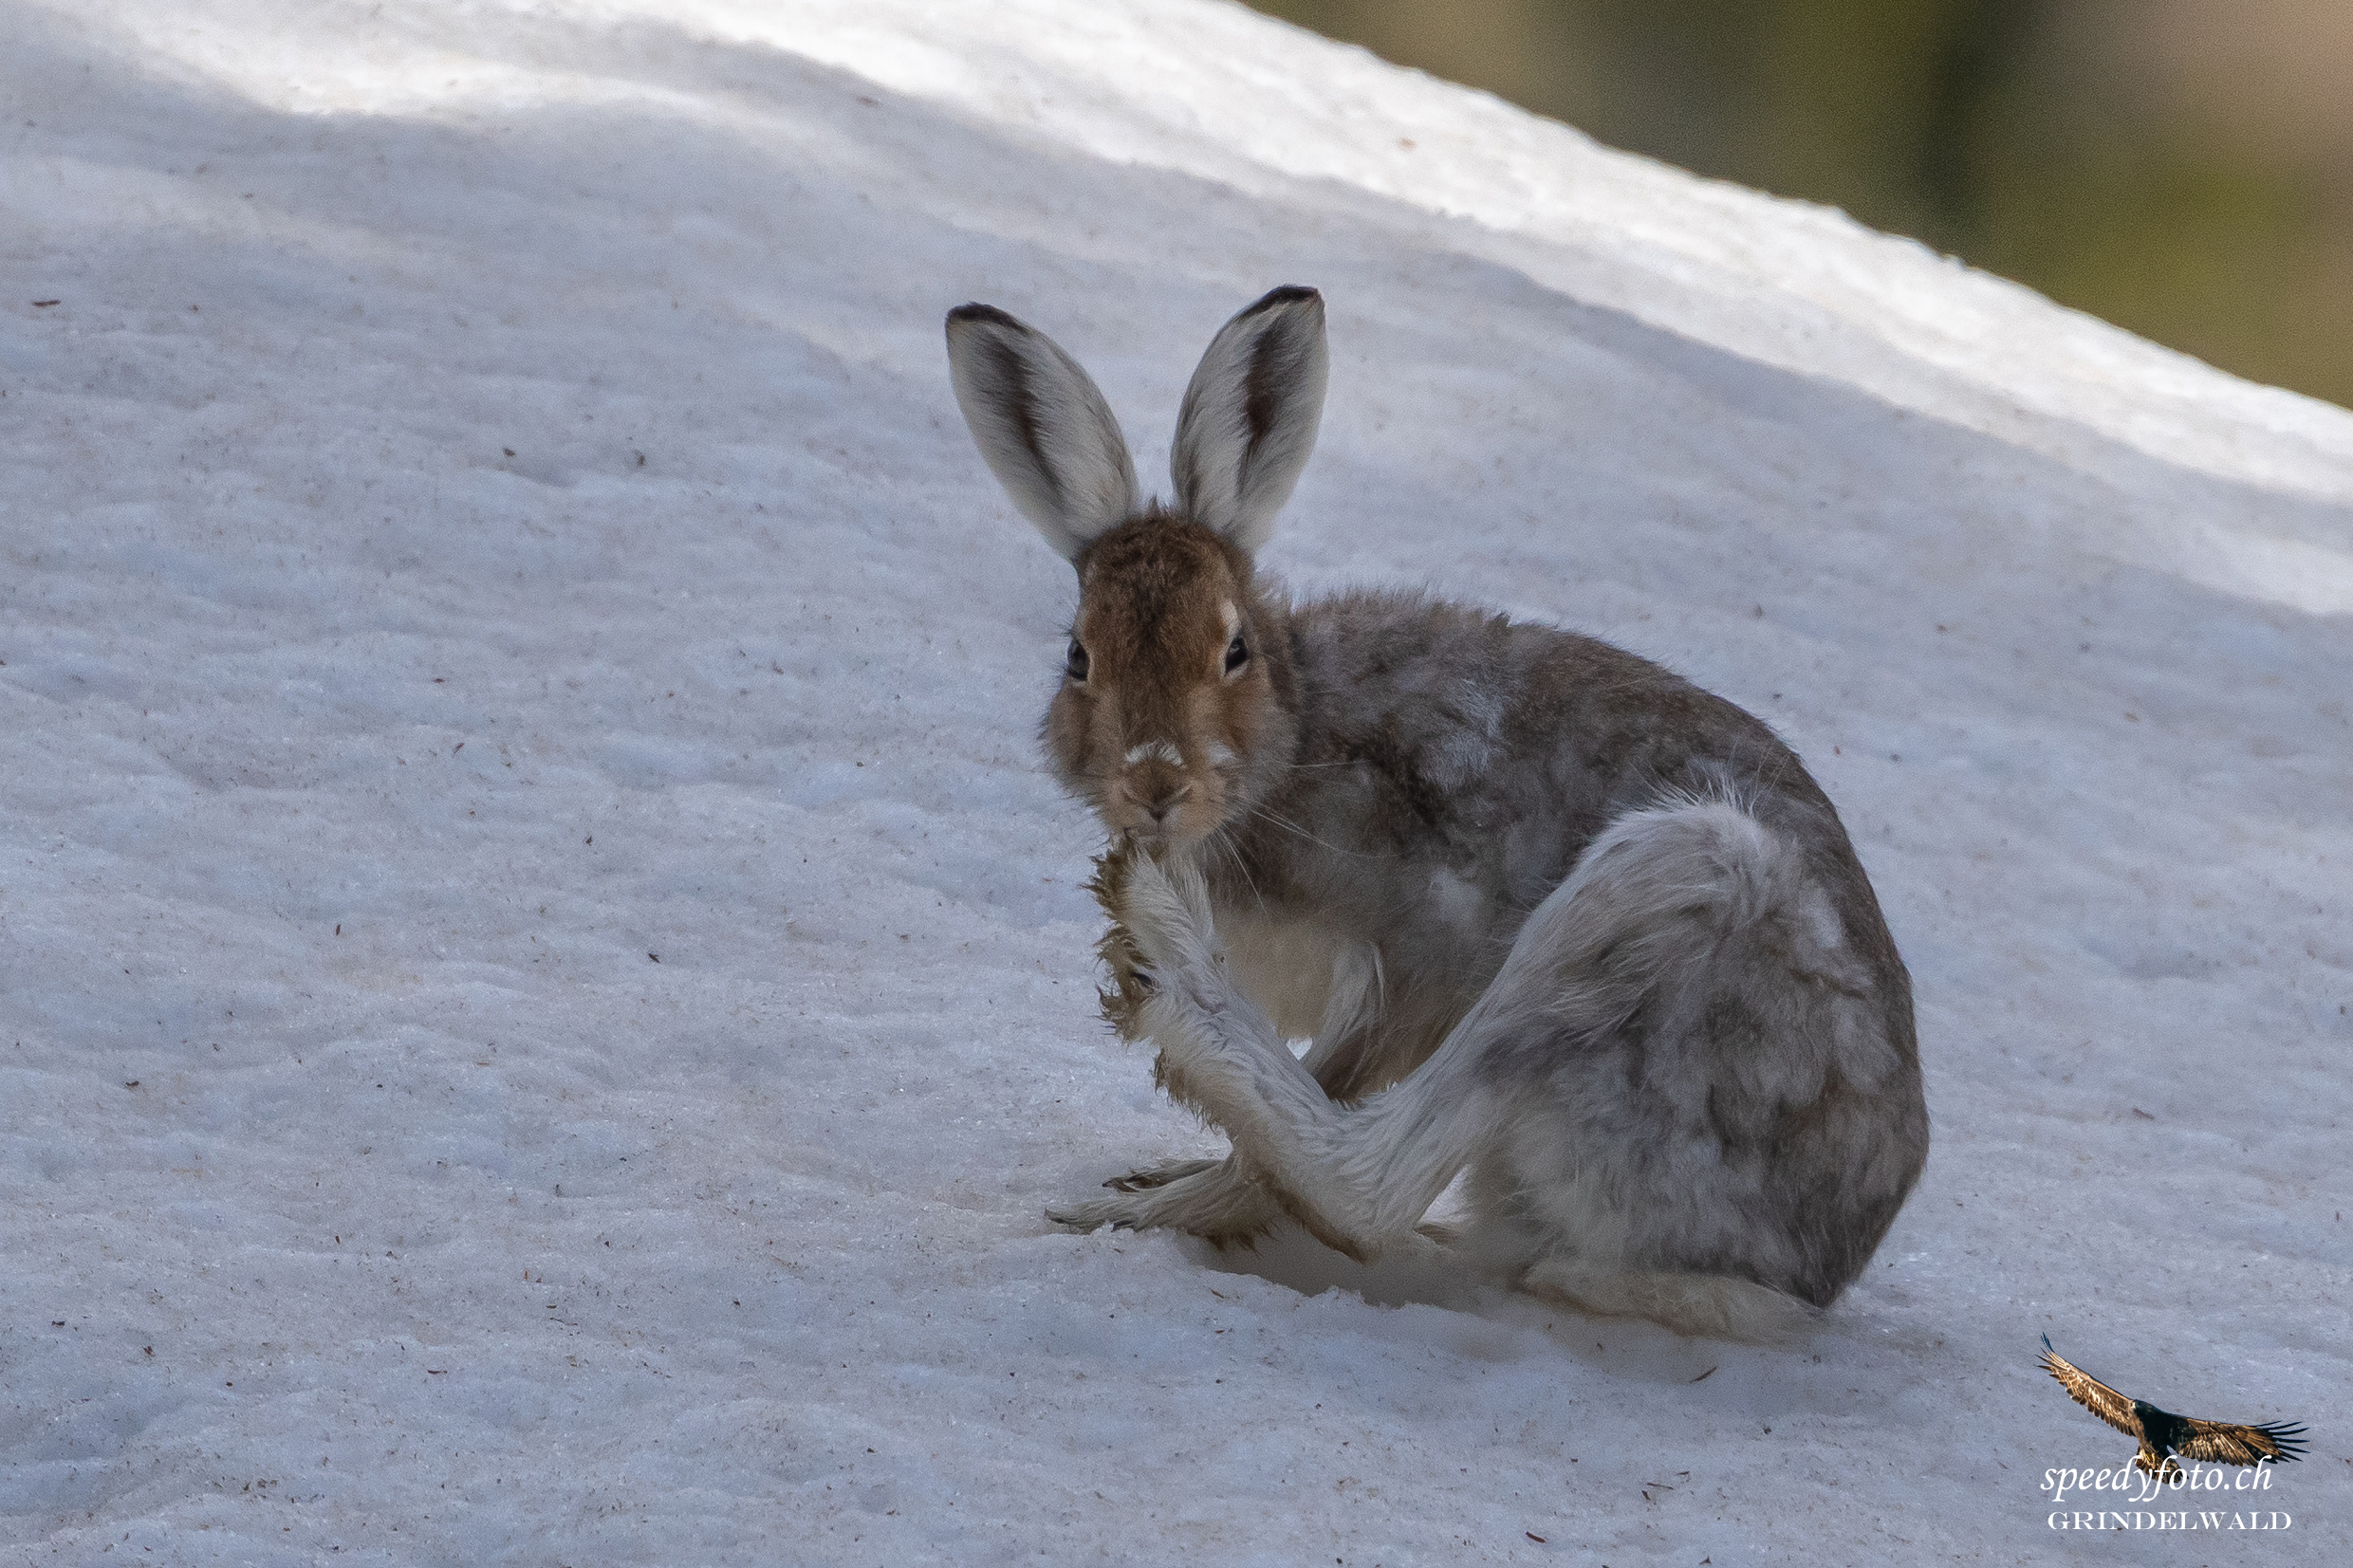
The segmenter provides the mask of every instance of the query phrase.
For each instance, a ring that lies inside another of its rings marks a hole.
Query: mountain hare
[[[1171,1227],[1223,1242],[1250,1240],[1288,1214],[1330,1246],[1362,1261],[1414,1236],[1430,1205],[1467,1166],[1473,1220],[1457,1238],[1466,1262],[1524,1289],[1591,1312],[1645,1316],[1683,1332],[1762,1338],[1803,1324],[1860,1273],[1920,1172],[1929,1140],[1907,974],[1836,811],[1797,758],[1762,722],[1647,661],[1592,639],[1408,592],[1358,592],[1294,605],[1252,565],[1313,447],[1327,377],[1321,295],[1282,286],[1233,317],[1211,343],[1182,400],[1172,459],[1174,506],[1140,502],[1124,437],[1093,381],[1057,344],[996,308],[968,304],[946,319],[954,388],[981,452],[1018,507],[1078,571],[1081,602],[1044,733],[1059,779],[1094,807],[1113,839],[1100,888],[1120,927],[1106,945],[1122,992],[1106,1010],[1160,1049],[1160,1081],[1231,1136],[1231,1156],[1138,1171],[1049,1218],[1071,1228]]]

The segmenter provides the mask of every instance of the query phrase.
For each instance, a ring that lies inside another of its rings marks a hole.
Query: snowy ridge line
[[[784,5],[696,0],[662,10],[666,22],[693,35],[790,51],[1084,155],[1205,177],[1307,211],[1336,203],[1362,212],[1362,195],[1406,209],[1387,221],[1401,233],[1436,222],[1454,247],[1517,263],[1586,300],[1789,370],[1837,376],[1898,403],[2066,455],[2067,441],[2050,420],[2077,423],[2171,463],[2329,500],[2353,500],[2353,414],[2281,389],[2256,386],[1818,206],[1695,178],[1473,91],[1388,65],[1221,0],[1103,0],[1077,23],[1059,0],[941,6],[912,0]],[[353,60],[331,6],[257,47],[242,35],[157,27],[158,12],[135,3],[117,9],[184,65],[296,112],[445,115],[540,103],[620,103],[721,123],[741,122],[742,106],[609,76],[536,68],[472,52],[532,45],[564,27],[640,25],[649,14],[628,0],[586,0],[575,6],[507,4],[472,11],[467,51],[454,52],[423,30]],[[1253,105],[1249,117],[1202,117],[1195,105],[1239,92]]]

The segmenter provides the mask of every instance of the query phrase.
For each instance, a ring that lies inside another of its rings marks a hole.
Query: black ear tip
[[[1020,330],[1025,330],[1023,323],[1008,313],[994,306],[978,303],[969,303],[954,308],[947,313],[946,322],[947,328],[952,331],[960,326],[983,323]]]
[[[1323,298],[1317,289],[1306,286],[1287,285],[1274,287],[1241,313],[1246,317],[1279,308],[1312,305],[1320,312]]]

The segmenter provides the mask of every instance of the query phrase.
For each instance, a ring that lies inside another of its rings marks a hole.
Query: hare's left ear
[[[1212,341],[1194,376],[1182,402],[1170,463],[1178,509],[1253,555],[1271,535],[1274,515],[1290,494],[1314,447],[1326,385],[1327,364],[1322,297],[1312,287],[1278,286],[1232,319]]]
[[[1065,559],[1074,562],[1095,539],[1135,513],[1139,506],[1134,470],[1123,436],[1100,390],[1076,361],[1048,338],[993,306],[970,303],[948,313],[946,334],[954,390],[980,452],[1014,503]]]

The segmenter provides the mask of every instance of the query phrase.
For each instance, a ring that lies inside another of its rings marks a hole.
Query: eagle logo
[[[2182,1474],[2176,1453],[2190,1460],[2242,1466],[2303,1458],[2303,1424],[2239,1425],[2179,1416],[2122,1394],[2057,1356],[2046,1334],[2041,1365],[2081,1404],[2107,1424],[2138,1440],[2140,1447],[2132,1465],[2162,1481]]]

